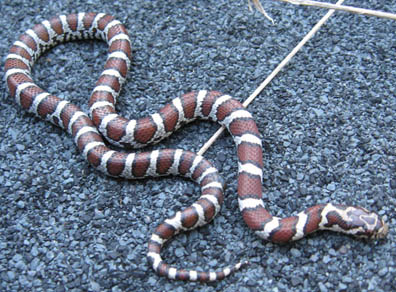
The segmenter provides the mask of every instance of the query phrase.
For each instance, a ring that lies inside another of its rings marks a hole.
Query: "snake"
[[[104,13],[81,13],[61,15],[43,21],[25,32],[13,43],[5,60],[5,80],[11,97],[25,110],[60,127],[69,133],[85,159],[95,168],[109,176],[133,179],[174,175],[187,178],[199,184],[202,193],[194,203],[166,219],[154,229],[148,242],[147,260],[155,272],[170,279],[179,280],[208,282],[222,279],[244,266],[246,261],[213,271],[179,268],[166,263],[160,254],[165,243],[179,233],[194,229],[211,222],[219,211],[224,200],[225,184],[218,170],[204,157],[193,152],[180,149],[165,149],[146,152],[130,152],[130,148],[141,148],[149,144],[157,143],[174,132],[183,125],[198,119],[212,121],[224,126],[232,137],[235,144],[238,160],[238,175],[237,182],[238,204],[243,219],[249,228],[262,239],[276,243],[285,243],[299,239],[318,230],[332,230],[362,238],[373,239],[385,238],[389,227],[380,216],[361,207],[329,203],[315,205],[293,216],[282,218],[271,215],[265,206],[262,187],[263,173],[263,154],[261,136],[253,117],[240,102],[228,95],[217,91],[199,90],[185,94],[173,99],[157,112],[146,117],[130,120],[118,115],[115,108],[116,100],[125,81],[132,57],[131,41],[124,25],[112,16]],[[97,39],[108,43],[108,53],[104,68],[89,98],[89,113],[85,113],[77,105],[49,93],[37,85],[32,79],[32,66],[43,53],[59,43],[88,39]],[[118,151],[111,149],[109,143],[126,149]]]

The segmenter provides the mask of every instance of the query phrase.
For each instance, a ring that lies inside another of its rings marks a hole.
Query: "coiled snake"
[[[118,146],[139,148],[151,143],[155,143],[168,136],[183,124],[198,119],[208,119],[224,125],[232,136],[237,148],[238,162],[238,201],[240,210],[247,225],[259,236],[263,239],[281,243],[299,239],[312,232],[322,229],[332,230],[367,238],[383,238],[387,233],[388,227],[378,215],[359,207],[330,204],[322,204],[311,207],[295,216],[284,218],[273,217],[265,208],[262,198],[262,149],[260,135],[251,114],[237,101],[218,92],[203,90],[186,94],[174,99],[155,114],[136,120],[128,120],[118,115],[115,110],[116,99],[125,80],[131,57],[131,43],[124,26],[111,16],[101,13],[77,13],[79,14],[62,15],[43,22],[26,31],[12,46],[5,62],[5,78],[10,94],[22,108],[64,129],[71,134],[79,150],[91,165],[110,176],[131,179],[170,175],[176,175],[189,178],[200,185],[202,193],[200,197],[195,203],[166,220],[155,229],[148,243],[148,259],[156,272],[171,279],[198,281],[215,281],[223,278],[241,267],[243,263],[215,272],[200,272],[169,267],[162,259],[159,253],[164,243],[181,231],[190,230],[206,224],[211,221],[218,212],[223,201],[223,182],[217,170],[206,159],[192,152],[176,149],[157,150],[152,152],[132,153],[119,152],[109,149],[104,142],[102,135],[108,141]],[[107,61],[89,100],[90,117],[73,104],[48,93],[36,85],[31,76],[31,69],[36,59],[45,51],[59,43],[79,39],[100,39],[107,42],[109,47]]]

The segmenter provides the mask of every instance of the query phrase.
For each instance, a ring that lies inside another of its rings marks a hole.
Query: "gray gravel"
[[[251,265],[223,281],[210,284],[175,282],[157,276],[148,265],[145,256],[148,238],[154,227],[175,211],[193,202],[199,190],[190,182],[175,178],[129,181],[109,178],[94,170],[85,162],[68,135],[61,130],[22,111],[10,98],[1,82],[2,103],[0,118],[0,291],[9,291],[351,291],[396,291],[396,131],[396,70],[396,23],[389,20],[337,13],[250,106],[262,134],[265,147],[265,200],[273,214],[281,216],[289,215],[316,203],[335,202],[361,205],[381,213],[390,224],[390,233],[385,241],[365,242],[341,235],[322,232],[294,243],[281,246],[261,241],[245,225],[238,210],[236,195],[236,160],[234,147],[229,136],[223,135],[205,155],[219,167],[228,185],[226,201],[220,215],[209,226],[179,236],[168,245],[163,254],[170,263],[185,267],[216,268],[247,258]],[[158,109],[173,97],[190,90],[204,88],[222,90],[242,100],[250,94],[325,12],[321,10],[291,6],[273,1],[261,1],[277,22],[274,27],[258,13],[249,12],[245,1],[98,1],[40,1],[4,0],[0,3],[1,67],[9,47],[19,34],[36,23],[56,14],[83,11],[103,11],[114,15],[126,24],[133,42],[133,66],[118,105],[119,112],[128,117],[143,116]],[[86,110],[88,97],[106,57],[106,45],[99,42],[83,42],[57,46],[39,60],[33,73],[36,81],[51,92],[73,101]],[[186,127],[157,147],[177,147],[197,151],[218,127],[209,123],[196,123]],[[355,1],[347,4],[396,12],[396,1]]]

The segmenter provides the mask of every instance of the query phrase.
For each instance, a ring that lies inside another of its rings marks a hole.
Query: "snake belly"
[[[167,219],[157,227],[151,236],[148,246],[148,260],[156,272],[171,279],[208,282],[222,279],[242,267],[243,263],[215,271],[199,272],[195,270],[179,269],[166,264],[159,254],[164,243],[181,231],[191,230],[209,223],[219,211],[224,197],[224,184],[216,168],[202,156],[180,149],[168,149],[134,153],[116,151],[108,148],[103,138],[117,146],[138,148],[158,142],[171,134],[184,124],[199,119],[211,120],[225,126],[232,136],[236,146],[238,158],[238,203],[244,221],[258,236],[269,241],[283,243],[299,239],[317,230],[332,230],[367,238],[384,238],[389,228],[378,215],[360,207],[340,205],[332,203],[315,205],[293,216],[285,218],[274,217],[265,208],[262,192],[262,148],[260,135],[256,124],[250,113],[236,100],[219,92],[202,90],[189,93],[176,98],[152,115],[135,120],[130,120],[118,115],[115,109],[116,100],[125,81],[131,58],[131,42],[124,25],[109,15],[102,13],[78,13],[67,15],[62,15],[46,20],[23,33],[11,47],[5,62],[5,78],[10,94],[22,108],[62,128],[72,136],[79,150],[92,166],[110,176],[131,179],[172,175],[186,177],[198,183],[201,188],[201,195],[196,202]],[[32,79],[31,70],[34,63],[43,52],[60,43],[83,39],[97,39],[105,41],[109,47],[106,63],[89,100],[90,111],[89,116],[73,104],[41,89]]]

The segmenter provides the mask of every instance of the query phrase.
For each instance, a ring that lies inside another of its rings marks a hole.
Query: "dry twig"
[[[321,8],[338,10],[358,14],[369,16],[373,16],[395,20],[396,20],[396,14],[385,12],[367,9],[350,6],[315,1],[307,0],[275,0],[278,1],[285,2],[290,4],[299,5],[312,6]],[[249,0],[249,6],[251,9],[250,1],[252,1],[257,10],[264,14],[267,18],[269,17],[263,8],[259,0]],[[271,20],[273,23],[272,19]]]
[[[253,2],[254,5],[259,12],[260,12],[268,19],[273,23],[271,24],[274,24],[274,20],[268,15],[262,6],[260,1],[258,0],[248,0],[249,9],[252,10],[251,2]]]
[[[318,7],[328,9],[340,10],[345,11],[352,13],[365,15],[368,16],[376,16],[382,18],[386,18],[394,20],[396,20],[396,14],[385,12],[366,9],[355,7],[336,4],[307,0],[276,0],[278,1],[285,2],[296,5],[301,5]],[[256,3],[257,1],[259,4],[259,0],[253,0],[254,3],[257,8]]]

